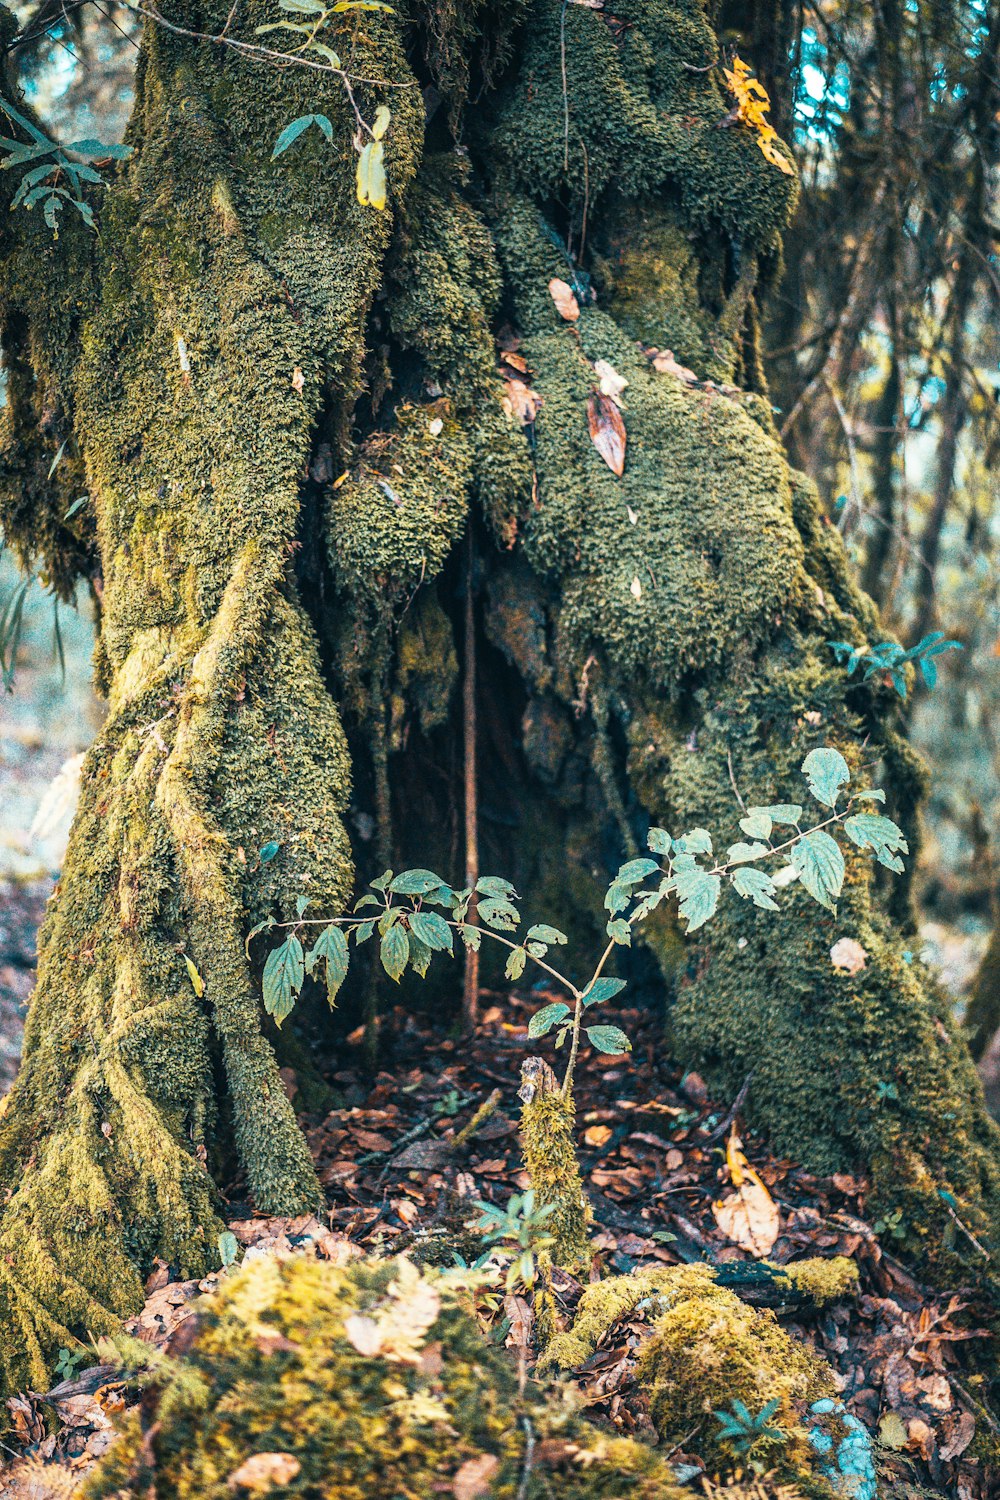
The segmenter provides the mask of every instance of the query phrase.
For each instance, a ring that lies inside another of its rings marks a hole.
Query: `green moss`
[[[718,1432],[717,1411],[729,1408],[734,1399],[741,1401],[754,1417],[773,1399],[779,1403],[768,1425],[780,1431],[784,1437],[759,1439],[752,1456],[783,1478],[808,1482],[815,1464],[803,1420],[808,1403],[835,1394],[832,1373],[811,1349],[783,1331],[772,1313],[751,1308],[732,1293],[714,1284],[711,1267],[679,1267],[658,1296],[662,1308],[651,1336],[640,1349],[635,1374],[648,1393],[650,1413],[663,1444],[670,1446],[684,1441],[694,1428],[698,1430],[698,1450],[711,1465],[713,1461],[730,1470],[739,1464],[739,1456]]]
[[[579,1302],[570,1328],[556,1335],[547,1346],[538,1365],[541,1371],[567,1371],[577,1369],[589,1359],[616,1324],[644,1306],[654,1312],[664,1302],[716,1282],[728,1298],[731,1294],[725,1287],[726,1266],[712,1267],[699,1265],[688,1267],[663,1266],[640,1270],[625,1276],[610,1277],[587,1285]],[[822,1307],[854,1293],[859,1285],[856,1264],[843,1257],[827,1258],[809,1258],[781,1268],[765,1261],[740,1269],[744,1276],[748,1269],[757,1270],[762,1285],[771,1288],[789,1287],[806,1295],[815,1306]]]
[[[351,112],[338,82],[263,69],[252,88],[234,88],[226,57],[153,27],[145,41],[130,137],[135,154],[103,197],[101,239],[89,239],[88,280],[41,289],[50,253],[5,302],[4,323],[22,361],[13,419],[18,432],[48,399],[73,431],[43,434],[36,470],[54,437],[71,437],[71,480],[90,494],[103,584],[98,657],[111,713],[87,761],[82,798],[57,896],[41,936],[39,981],[26,1034],[23,1066],[0,1128],[0,1370],[5,1387],[46,1387],[49,1355],[70,1336],[105,1331],[141,1305],[144,1274],[156,1255],[196,1275],[216,1261],[216,1193],[208,1166],[231,1168],[215,1123],[223,1105],[250,1192],[263,1211],[290,1212],[320,1203],[315,1173],[261,1026],[259,981],[243,946],[253,918],[287,916],[302,893],[326,910],[343,905],[353,874],[341,816],[350,790],[346,745],[290,567],[316,422],[352,403],[361,365],[364,328],[387,246],[392,216],[361,208],[354,196]],[[389,178],[397,200],[412,175],[422,142],[422,109],[412,91],[400,90],[387,147]],[[399,22],[378,14],[355,42],[356,65],[406,82]],[[311,142],[273,164],[270,147],[289,118],[321,107],[335,123],[338,158]],[[44,510],[20,550],[66,548]],[[236,23],[245,38],[272,14],[256,0]],[[280,855],[262,871],[256,852],[273,838]],[[184,960],[191,959],[205,993],[196,994]],[[7,459],[25,471],[16,437]],[[78,566],[70,547],[61,578]],[[68,507],[58,487],[48,505]],[[226,1096],[217,1101],[216,1061]]]
[[[584,1194],[575,1148],[575,1108],[573,1098],[563,1096],[548,1065],[538,1058],[531,1058],[522,1065],[522,1097],[521,1138],[524,1162],[538,1206],[552,1205],[555,1209],[545,1226],[555,1238],[553,1256],[557,1264],[570,1268],[582,1269],[589,1263],[592,1254],[589,1235],[592,1212]]]
[[[290,1454],[298,1468],[281,1488],[285,1495],[360,1500],[376,1495],[421,1498],[453,1488],[464,1465],[486,1463],[484,1494],[500,1499],[613,1500],[624,1484],[642,1500],[682,1495],[664,1458],[634,1442],[606,1437],[583,1425],[565,1402],[548,1401],[533,1384],[519,1397],[515,1372],[504,1355],[489,1346],[463,1305],[461,1289],[448,1277],[423,1276],[402,1260],[340,1267],[294,1258],[283,1262],[258,1260],[224,1283],[218,1294],[201,1306],[197,1342],[183,1363],[155,1381],[144,1402],[145,1418],[133,1417],[84,1490],[88,1500],[119,1494],[219,1500],[232,1493],[231,1475],[254,1453]],[[379,1352],[362,1354],[348,1334],[351,1318],[403,1330]]]
[[[822,1307],[857,1293],[859,1289],[859,1272],[855,1262],[845,1257],[838,1256],[829,1258],[813,1257],[792,1263],[781,1268],[781,1275],[796,1290],[807,1295],[816,1306]]]

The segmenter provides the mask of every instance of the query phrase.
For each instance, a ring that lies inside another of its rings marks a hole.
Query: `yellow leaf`
[[[372,128],[372,133],[375,140],[379,141],[383,139],[388,129],[391,117],[390,109],[384,105],[377,108]]]
[[[204,982],[197,968],[191,958],[185,955],[185,962],[192,986],[197,997],[200,998],[204,995],[205,989]]]
[[[360,154],[357,167],[357,179],[356,190],[359,203],[381,210],[386,206],[386,180],[384,166],[384,148],[381,139],[375,139],[365,145]]]

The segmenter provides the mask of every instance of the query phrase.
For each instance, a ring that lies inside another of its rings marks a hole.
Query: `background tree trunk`
[[[855,767],[879,765],[915,847],[923,773],[905,744],[891,693],[847,684],[827,641],[874,638],[876,622],[810,485],[788,469],[761,381],[754,284],[773,275],[795,186],[726,115],[713,32],[696,1],[634,0],[616,16],[552,0],[489,14],[464,6],[429,9],[412,25],[385,13],[346,14],[331,32],[366,120],[388,103],[389,213],[355,199],[354,112],[336,77],[254,65],[225,45],[148,26],[128,163],[104,198],[99,242],[73,226],[59,242],[15,211],[0,277],[11,394],[2,503],[7,534],[65,585],[89,572],[102,605],[97,667],[111,710],[88,763],[69,855],[45,929],[23,1064],[0,1134],[0,1360],[8,1384],[38,1384],[65,1328],[98,1332],[137,1307],[153,1256],[199,1271],[216,1257],[217,1178],[230,1134],[258,1208],[287,1212],[319,1201],[306,1145],[282,1091],[246,934],[307,895],[317,916],[342,910],[354,878],[344,821],[352,795],[356,826],[401,860],[461,869],[463,531],[481,529],[478,643],[480,865],[516,880],[532,909],[591,943],[607,877],[654,823],[735,833],[739,804],[797,796],[801,760],[814,745],[837,744]],[[780,916],[732,900],[695,945],[662,921],[634,969],[660,967],[674,1047],[734,1091],[753,1067],[752,1111],[780,1148],[820,1169],[869,1168],[881,1202],[902,1205],[911,1248],[945,1256],[946,1193],[974,1234],[989,1234],[1000,1191],[1000,1158],[971,1062],[928,973],[905,953],[912,918],[902,882],[886,891],[855,861],[836,917],[792,892]],[[625,475],[611,473],[587,430],[604,360],[624,379]],[[523,398],[497,374],[497,335],[542,403],[527,434],[510,410]],[[320,109],[332,123],[332,149],[314,128],[274,162],[273,143],[291,118]],[[843,935],[863,943],[868,964],[853,977],[832,968],[829,949]],[[248,0],[230,31],[245,43],[278,12]],[[555,277],[574,290],[580,317],[561,319],[548,288]],[[646,347],[670,350],[695,379],[657,372]],[[66,488],[84,477],[93,505],[68,522]],[[171,19],[195,33],[208,25],[188,2]],[[70,456],[50,486],[42,477],[64,438]]]

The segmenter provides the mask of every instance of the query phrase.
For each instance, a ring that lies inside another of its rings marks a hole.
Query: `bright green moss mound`
[[[832,1373],[813,1351],[784,1332],[771,1312],[750,1308],[734,1294],[716,1285],[710,1267],[680,1267],[656,1295],[660,1311],[651,1338],[640,1348],[635,1377],[648,1391],[650,1411],[662,1444],[674,1445],[697,1427],[699,1453],[729,1468],[737,1457],[729,1441],[719,1435],[714,1412],[727,1409],[736,1398],[755,1416],[772,1400],[779,1402],[770,1424],[782,1437],[765,1437],[755,1444],[753,1458],[792,1480],[808,1481],[815,1465],[803,1420],[808,1403],[835,1394]]]
[[[581,1423],[564,1401],[546,1399],[532,1383],[519,1398],[516,1372],[507,1357],[487,1344],[453,1280],[421,1274],[404,1261],[356,1263],[347,1269],[299,1258],[283,1261],[257,1260],[224,1283],[218,1295],[203,1304],[196,1343],[186,1359],[155,1382],[144,1403],[145,1416],[128,1418],[123,1434],[83,1491],[89,1500],[124,1494],[173,1500],[222,1500],[234,1493],[231,1477],[253,1454],[290,1454],[296,1471],[279,1493],[316,1500],[425,1500],[428,1495],[453,1492],[462,1467],[480,1463],[487,1478],[482,1493],[498,1500],[587,1500],[631,1494],[643,1500],[680,1500],[682,1493],[664,1459],[638,1443],[605,1437]],[[355,1345],[370,1328],[383,1329],[381,1352],[363,1354]]]

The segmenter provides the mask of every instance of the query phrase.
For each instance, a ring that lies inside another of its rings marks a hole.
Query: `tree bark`
[[[308,898],[317,917],[342,911],[354,878],[344,818],[376,803],[384,755],[398,857],[459,862],[447,806],[461,807],[461,538],[474,512],[484,516],[480,632],[480,863],[514,879],[538,914],[593,942],[606,878],[652,822],[736,832],[730,765],[747,800],[787,800],[809,748],[836,743],[855,767],[880,762],[914,843],[923,772],[903,740],[892,694],[848,686],[827,641],[873,636],[876,621],[808,484],[787,468],[760,381],[749,267],[774,254],[796,190],[744,126],[720,128],[731,105],[712,70],[717,42],[699,5],[637,0],[623,29],[590,8],[537,0],[489,21],[471,7],[336,18],[332,32],[365,120],[389,103],[387,212],[356,201],[355,115],[338,77],[253,64],[224,44],[146,26],[129,162],[104,196],[96,245],[74,232],[66,255],[18,220],[1,269],[5,349],[23,360],[0,498],[22,553],[49,557],[65,579],[97,569],[101,601],[98,673],[111,709],[88,763],[70,850],[42,938],[23,1066],[0,1130],[0,1367],[7,1385],[42,1384],[51,1352],[72,1331],[100,1331],[141,1304],[143,1277],[156,1255],[194,1272],[214,1261],[225,1144],[233,1138],[247,1187],[261,1211],[297,1211],[320,1199],[305,1143],[281,1088],[249,932]],[[857,861],[836,917],[793,894],[779,917],[733,902],[694,944],[664,922],[649,940],[662,971],[674,1045],[731,1090],[754,1068],[751,1110],[778,1147],[822,1170],[855,1165],[872,1171],[878,1202],[901,1205],[912,1248],[946,1257],[944,1191],[978,1237],[990,1234],[1000,1196],[1000,1151],[968,1056],[929,974],[904,955],[911,920],[903,887],[887,896]],[[65,437],[92,499],[87,529],[66,534],[62,494],[24,506],[25,451],[37,469]],[[609,469],[587,431],[602,359],[625,378],[625,474]],[[542,405],[525,433],[496,364],[500,323]],[[313,128],[274,162],[271,148],[290,119],[319,110],[331,121],[333,147]],[[852,977],[831,967],[830,946],[845,934],[865,945],[868,967]],[[248,46],[277,12],[247,0],[230,32]],[[669,348],[697,379],[657,373],[643,349]],[[573,287],[580,317],[560,318],[548,286],[555,277]],[[202,28],[193,0],[170,17],[194,34]]]

